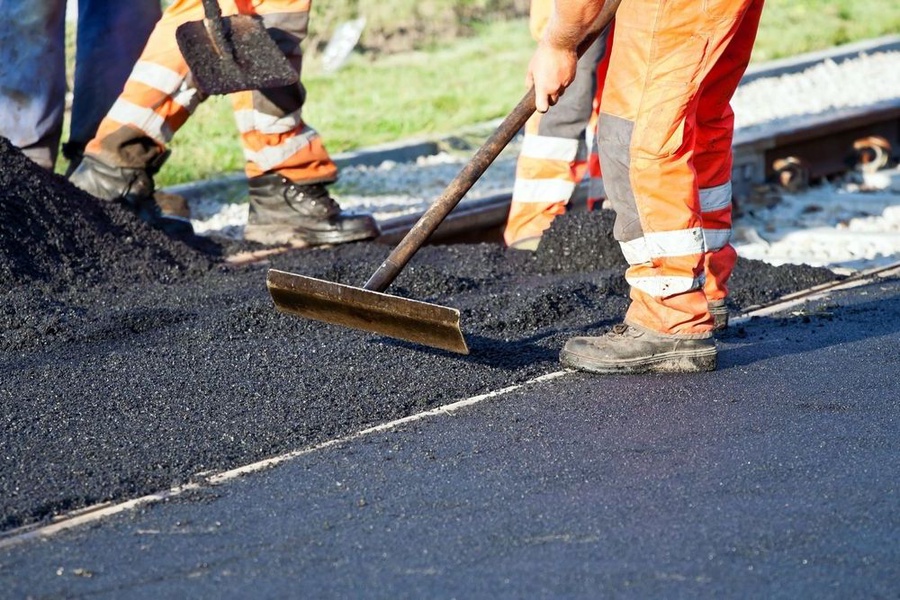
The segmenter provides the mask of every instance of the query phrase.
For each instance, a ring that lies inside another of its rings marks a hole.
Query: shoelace
[[[624,335],[627,331],[629,327],[626,323],[621,323],[613,326],[613,327],[610,333],[614,335]]]
[[[324,186],[301,186],[291,183],[285,193],[290,195],[291,200],[298,201],[307,201],[320,206],[333,210],[338,210],[338,205],[325,188]]]
[[[315,206],[324,208],[328,214],[335,214],[341,211],[336,201],[332,198],[325,187],[317,185],[309,186],[299,186],[295,184],[289,184],[285,191],[285,195],[290,201],[297,202],[310,202]]]

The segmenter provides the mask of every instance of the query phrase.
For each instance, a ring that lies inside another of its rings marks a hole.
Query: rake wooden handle
[[[371,291],[382,292],[392,283],[413,256],[428,239],[524,125],[535,110],[535,94],[533,86],[438,198],[432,204],[365,284],[364,289]],[[607,0],[587,35],[578,48],[578,57],[582,56],[612,20],[621,0]]]
[[[434,203],[425,212],[364,286],[367,290],[380,292],[385,290],[413,256],[427,240],[522,127],[535,110],[534,88],[532,88],[470,160]]]

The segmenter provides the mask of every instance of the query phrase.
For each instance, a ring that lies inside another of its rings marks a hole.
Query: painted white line
[[[116,504],[103,503],[60,516],[52,524],[36,527],[32,526],[18,529],[0,535],[0,550],[31,540],[45,538],[62,531],[90,523],[144,505],[178,496],[186,492],[218,485],[239,477],[264,470],[305,455],[372,434],[390,430],[405,424],[441,415],[450,415],[459,410],[531,385],[547,382],[575,371],[563,370],[543,375],[522,383],[462,400],[427,411],[368,428],[303,449],[291,452],[229,470],[205,475],[198,481]],[[831,292],[860,286],[882,278],[900,275],[900,262],[891,265],[863,272],[836,284],[827,284],[789,295],[771,304],[751,309],[746,313],[731,320],[735,324],[747,321],[753,317],[768,315],[816,299],[825,297]]]
[[[30,540],[48,537],[58,532],[96,521],[96,520],[136,508],[140,506],[174,497],[188,491],[201,488],[201,484],[191,483],[182,486],[174,487],[169,490],[148,495],[116,504],[105,503],[79,510],[75,514],[62,515],[52,524],[35,528],[14,530],[0,538],[0,549],[4,549],[17,544]]]
[[[42,539],[63,531],[80,526],[145,505],[175,497],[187,492],[221,484],[233,479],[270,468],[290,460],[375,433],[387,431],[406,424],[442,415],[451,415],[459,410],[531,385],[543,383],[565,375],[571,371],[558,371],[537,377],[522,383],[462,400],[427,411],[371,427],[300,450],[294,451],[229,470],[211,474],[198,481],[116,504],[105,503],[75,511],[59,517],[50,525],[20,528],[0,536],[0,550],[31,540]]]
[[[387,431],[408,423],[415,422],[435,416],[452,414],[461,409],[495,397],[503,395],[530,385],[542,383],[565,375],[569,371],[558,371],[529,380],[524,383],[508,387],[481,395],[462,400],[427,411],[361,430],[343,437],[330,440],[308,448],[295,451],[210,476],[206,481],[213,485],[250,473],[256,472],[313,452],[360,438],[367,435]]]

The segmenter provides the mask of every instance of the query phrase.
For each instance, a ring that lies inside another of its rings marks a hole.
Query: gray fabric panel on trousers
[[[600,112],[598,127],[598,139],[600,160],[603,170],[603,178],[607,197],[617,215],[613,232],[616,240],[620,242],[627,242],[643,237],[643,231],[630,178],[630,149],[634,126],[634,122],[605,113]]]

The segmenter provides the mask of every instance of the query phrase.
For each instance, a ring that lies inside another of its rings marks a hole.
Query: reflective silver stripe
[[[316,131],[308,127],[304,127],[302,133],[289,138],[279,145],[267,147],[257,151],[250,151],[245,148],[245,157],[248,161],[257,165],[261,170],[266,171],[271,170],[280,165],[292,156],[309,145],[311,141],[319,137]]]
[[[605,188],[603,180],[601,177],[590,177],[588,193],[590,198],[594,199],[601,198],[606,198]]]
[[[166,67],[147,61],[138,61],[128,79],[137,82],[159,91],[167,96],[170,100],[190,113],[194,112],[200,101],[198,90],[189,85],[185,77]],[[172,133],[166,125],[151,125],[155,120],[136,117],[140,122],[124,121],[114,115],[115,105],[110,112],[110,116],[117,121],[134,123],[149,135],[158,141],[167,141],[171,139]],[[141,107],[135,104],[121,101],[130,107],[123,110],[122,114],[128,114],[135,115]],[[154,110],[150,108],[145,110]]]
[[[732,199],[732,183],[729,181],[724,184],[710,188],[704,188],[700,190],[700,200],[701,212],[710,212],[724,209],[731,205]]]
[[[185,81],[176,93],[172,97],[172,101],[185,109],[189,114],[193,114],[200,102],[200,96],[198,91],[196,88],[188,86],[187,82]]]
[[[621,249],[624,257],[629,265],[636,265],[648,263],[653,259],[650,254],[645,241],[643,237],[641,237],[630,241],[619,243]]]
[[[552,203],[569,200],[575,190],[575,183],[568,179],[516,179],[514,183],[513,196],[513,202],[532,203]]]
[[[730,241],[732,233],[732,229],[704,229],[703,233],[705,240],[707,251],[712,251],[719,250],[726,246]]]
[[[579,141],[572,139],[526,134],[523,139],[522,147],[520,151],[520,155],[537,159],[560,160],[566,162],[570,162],[575,159],[579,145]]]
[[[164,144],[168,143],[172,137],[172,133],[162,117],[149,108],[142,107],[122,99],[118,99],[109,111],[107,116],[117,122],[135,127],[159,143]]]
[[[631,286],[644,292],[653,297],[665,297],[697,289],[703,285],[703,278],[679,277],[666,276],[654,277],[630,277],[626,276],[626,280]]]
[[[181,88],[186,77],[166,67],[155,63],[144,61],[138,61],[135,65],[129,77],[130,80],[133,80],[170,95]]]
[[[650,262],[653,258],[662,257],[688,256],[694,254],[702,254],[705,250],[703,229],[699,228],[692,229],[650,233],[627,242],[620,242],[623,254],[629,264],[640,264]]]
[[[301,113],[301,108],[289,114],[281,116],[277,116],[269,115],[253,109],[245,109],[234,112],[234,114],[240,134],[244,134],[253,131],[257,131],[264,134],[278,134],[287,133],[293,131],[302,124]]]

